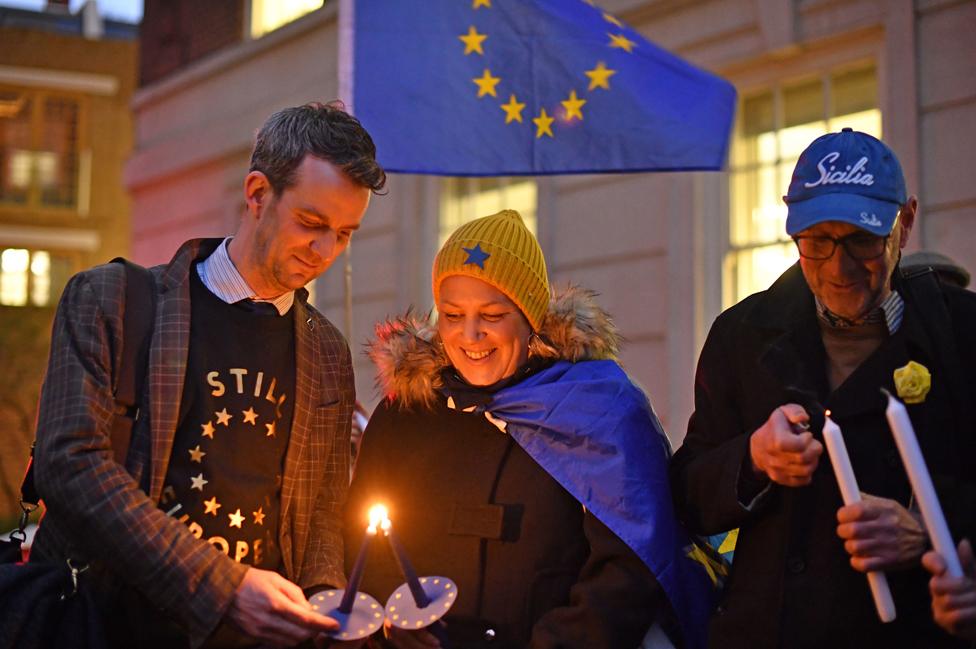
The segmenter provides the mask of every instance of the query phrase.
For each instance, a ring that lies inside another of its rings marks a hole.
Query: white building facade
[[[721,309],[770,283],[797,255],[785,234],[782,202],[796,156],[816,135],[848,125],[880,135],[900,156],[910,193],[918,194],[921,206],[912,244],[946,253],[971,270],[976,270],[976,176],[972,162],[976,137],[976,0],[605,0],[599,4],[661,46],[732,81],[740,95],[728,172],[571,176],[524,179],[456,179],[402,175],[391,176],[386,195],[376,197],[351,248],[351,280],[338,262],[316,285],[316,305],[346,333],[355,354],[358,395],[369,410],[378,401],[372,368],[360,350],[376,321],[412,307],[430,309],[430,266],[442,236],[461,221],[512,206],[524,212],[536,229],[554,284],[577,283],[597,290],[626,338],[621,363],[647,390],[674,443],[679,444],[691,413],[695,361],[709,326]],[[255,8],[248,3],[246,35],[238,42],[140,89],[134,101],[137,144],[125,174],[133,202],[133,257],[144,264],[164,262],[184,239],[233,233],[243,209],[242,186],[254,133],[268,115],[281,107],[337,97],[338,7],[333,1],[271,31],[254,28]]]

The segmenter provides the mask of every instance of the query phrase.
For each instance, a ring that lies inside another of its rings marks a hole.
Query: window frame
[[[91,191],[91,153],[89,137],[90,98],[83,93],[49,88],[36,88],[0,83],[0,92],[13,92],[22,93],[28,96],[32,104],[30,120],[30,152],[39,153],[44,131],[43,112],[46,100],[52,97],[73,101],[78,108],[77,133],[74,150],[77,157],[74,181],[74,200],[71,206],[59,206],[41,201],[42,189],[37,177],[36,169],[32,169],[27,199],[24,203],[17,203],[0,200],[0,213],[9,221],[9,216],[24,214],[46,216],[87,216],[89,206],[88,202]]]
[[[538,221],[540,186],[539,180],[533,176],[487,176],[457,177],[442,177],[440,185],[440,197],[436,223],[436,233],[437,248],[439,249],[453,231],[465,223],[480,217],[489,215],[493,212],[462,214],[461,218],[445,229],[445,224],[449,203],[454,201],[459,202],[474,198],[477,194],[492,191],[501,191],[503,195],[509,187],[523,183],[532,183],[536,201],[530,213],[518,206],[503,205],[498,209],[517,209],[529,230],[538,238]],[[493,187],[485,189],[479,188],[478,184],[486,181],[492,181],[496,183]]]
[[[252,41],[259,40],[288,26],[314,13],[323,9],[327,6],[328,0],[322,0],[321,6],[301,14],[289,20],[259,34],[255,35],[252,27],[254,19],[254,8],[255,0],[247,0],[245,3],[245,11],[243,28],[244,34],[243,33],[244,41]],[[263,1],[271,1],[269,0],[260,0]]]
[[[792,156],[784,156],[777,137],[775,161],[738,163],[734,157],[734,149],[743,131],[744,107],[747,101],[767,93],[772,94],[773,112],[773,133],[779,133],[787,128],[784,96],[789,90],[818,81],[822,102],[819,113],[822,120],[827,123],[837,118],[832,112],[834,79],[848,73],[869,69],[873,69],[876,92],[873,110],[879,111],[881,130],[886,126],[886,108],[882,59],[876,54],[800,65],[785,64],[774,67],[771,73],[754,80],[746,88],[740,87],[738,105],[729,160],[727,197],[728,207],[722,236],[720,293],[722,310],[745,298],[748,294],[735,295],[739,289],[736,275],[736,263],[743,253],[778,246],[794,245],[782,227],[776,240],[736,242],[736,206],[741,200],[736,194],[739,175],[770,168],[777,176],[775,183],[781,194],[785,194],[790,181],[789,173],[782,170],[783,161],[792,160]],[[752,287],[761,290],[767,287]]]
[[[64,285],[59,286],[55,289],[50,291],[47,303],[39,305],[34,303],[31,298],[33,287],[33,275],[30,271],[30,266],[35,254],[39,252],[47,252],[51,258],[60,258],[68,261],[69,268],[65,278],[65,283],[76,273],[82,269],[83,255],[81,251],[57,247],[48,247],[26,246],[19,244],[0,241],[0,253],[8,249],[26,249],[29,253],[28,262],[26,295],[27,299],[25,304],[7,304],[0,302],[0,308],[30,308],[55,309],[63,291]]]

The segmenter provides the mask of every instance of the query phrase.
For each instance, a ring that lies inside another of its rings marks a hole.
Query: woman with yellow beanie
[[[436,327],[411,315],[379,325],[370,349],[387,399],[377,407],[366,429],[346,511],[347,564],[360,543],[365,513],[376,501],[388,504],[395,527],[419,575],[446,575],[458,585],[458,597],[438,634],[387,627],[384,643],[402,649],[433,647],[636,649],[642,642],[657,647],[700,647],[710,604],[710,583],[702,566],[689,558],[694,548],[675,521],[667,481],[668,442],[647,399],[614,360],[620,339],[608,315],[595,305],[592,293],[574,288],[552,297],[542,250],[517,213],[509,210],[461,225],[439,250],[433,266],[432,287],[438,317]],[[383,600],[404,581],[392,555],[374,543],[360,589]]]

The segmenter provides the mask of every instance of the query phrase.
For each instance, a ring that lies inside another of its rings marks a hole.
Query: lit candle
[[[392,527],[392,523],[387,517],[382,523],[382,528],[388,539],[396,560],[411,592],[416,605],[422,609],[429,605],[430,600],[423,588],[415,571],[411,564],[399,539]]]
[[[882,389],[888,398],[886,415],[901,457],[920,508],[933,548],[945,559],[948,575],[955,577],[962,577],[963,573],[955,547],[917,440],[911,421],[903,404],[892,396],[887,390]]]
[[[823,431],[823,435],[841,494],[845,505],[850,505],[861,501],[860,493],[840,428],[831,419],[827,410]],[[867,572],[867,577],[872,594],[879,617],[883,622],[891,622],[896,618],[896,612],[894,602],[884,573],[879,571]]]
[[[375,505],[369,511],[369,523],[355,563],[338,609],[341,613],[346,614],[350,613],[364,570],[370,542],[376,536],[378,528],[387,515],[387,509],[381,505]]]

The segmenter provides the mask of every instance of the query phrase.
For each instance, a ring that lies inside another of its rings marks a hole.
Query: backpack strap
[[[113,387],[117,408],[110,435],[112,449],[117,463],[124,465],[131,439],[133,423],[139,418],[139,401],[143,391],[148,367],[149,351],[155,317],[156,303],[155,281],[151,272],[146,268],[118,256],[111,262],[123,264],[126,273],[125,306],[123,325],[123,343],[119,374]]]
[[[131,439],[133,424],[139,416],[139,399],[144,387],[148,366],[148,357],[156,311],[156,293],[154,277],[148,269],[118,256],[111,262],[123,264],[126,276],[125,291],[125,308],[123,316],[123,343],[119,374],[113,387],[113,391],[116,402],[116,415],[113,420],[110,432],[110,441],[116,461],[124,465]],[[22,524],[26,524],[27,515],[37,507],[40,500],[35,484],[33,459],[34,447],[32,443],[30,457],[21,488]]]

